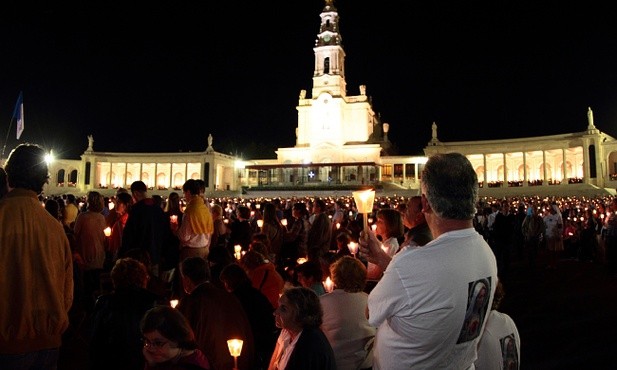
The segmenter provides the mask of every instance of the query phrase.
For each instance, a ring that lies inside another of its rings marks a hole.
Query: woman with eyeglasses
[[[141,322],[141,329],[143,337],[143,353],[146,360],[145,370],[186,370],[190,369],[195,370],[200,369],[209,370],[210,366],[208,360],[203,353],[197,346],[194,333],[185,317],[176,309],[166,306],[158,306],[147,311]]]

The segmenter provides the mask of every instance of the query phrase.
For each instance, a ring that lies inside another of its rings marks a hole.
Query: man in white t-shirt
[[[477,346],[491,306],[497,282],[497,269],[494,255],[484,239],[473,227],[478,191],[477,177],[468,159],[459,153],[433,155],[426,164],[422,174],[422,209],[434,239],[420,248],[407,248],[394,256],[380,281],[370,294],[368,300],[368,322],[378,328],[375,343],[373,369],[432,369],[437,368],[472,369],[477,356]],[[361,240],[368,260],[378,251],[379,245],[374,233],[370,232]]]

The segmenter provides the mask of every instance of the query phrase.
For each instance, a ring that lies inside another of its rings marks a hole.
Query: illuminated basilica
[[[617,140],[596,129],[590,107],[587,113],[587,126],[585,131],[548,136],[465,142],[443,142],[438,139],[436,122],[432,124],[432,136],[424,150],[425,156],[397,156],[388,136],[389,124],[381,121],[372,106],[364,85],[358,86],[358,95],[348,95],[345,77],[345,53],[339,28],[339,15],[331,0],[325,0],[314,48],[313,85],[309,96],[306,89],[300,90],[297,107],[298,115],[295,147],[277,148],[277,159],[259,160],[244,160],[214,151],[212,134],[208,138],[208,145],[204,152],[172,153],[139,153],[94,151],[94,137],[88,136],[88,146],[80,160],[57,159],[50,165],[51,179],[45,194],[75,193],[80,195],[92,189],[111,196],[119,187],[128,188],[133,181],[143,180],[154,194],[168,195],[170,191],[180,190],[186,179],[205,179],[208,194],[239,194],[242,189],[266,191],[276,190],[347,189],[369,186],[401,192],[417,193],[423,164],[434,153],[459,152],[467,156],[476,170],[482,195],[518,194],[522,195],[543,194],[561,195],[582,194],[613,194],[617,183]]]

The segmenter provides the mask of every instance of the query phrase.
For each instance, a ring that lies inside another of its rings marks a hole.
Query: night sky
[[[43,5],[22,1],[4,2],[0,14],[0,139],[3,144],[19,91],[24,92],[25,130],[19,142],[35,142],[51,149],[60,157],[77,159],[87,146],[87,135],[93,134],[95,151],[150,152],[204,151],[211,132],[215,150],[251,158],[275,158],[275,148],[294,146],[297,121],[296,105],[300,89],[311,90],[314,61],[313,47],[319,27],[323,0],[221,1],[88,2],[66,5],[55,2]],[[617,23],[610,5],[595,5],[591,2],[533,1],[382,1],[335,0],[340,18],[340,30],[346,55],[347,95],[359,95],[359,85],[364,84],[383,122],[390,123],[390,137],[402,155],[419,155],[431,137],[431,123],[436,121],[441,141],[500,139],[584,131],[587,126],[587,106],[593,108],[596,128],[617,137]],[[13,121],[5,155],[17,144]]]

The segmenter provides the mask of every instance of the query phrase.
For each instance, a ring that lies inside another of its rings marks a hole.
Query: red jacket
[[[284,281],[280,274],[277,272],[273,263],[264,263],[253,270],[248,274],[254,287],[262,292],[268,299],[274,308],[278,308],[278,300],[284,285]]]

